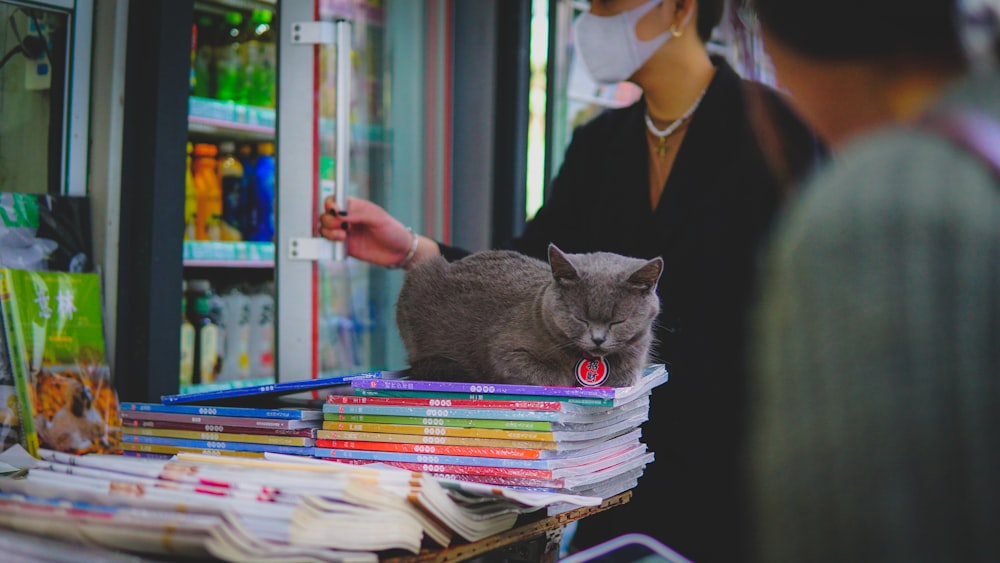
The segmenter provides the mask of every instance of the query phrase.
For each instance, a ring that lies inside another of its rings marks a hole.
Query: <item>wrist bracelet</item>
[[[406,269],[408,265],[412,262],[416,254],[418,246],[419,238],[418,236],[411,227],[406,227],[411,236],[411,243],[410,248],[406,256],[399,262],[395,265],[389,267],[392,269]]]

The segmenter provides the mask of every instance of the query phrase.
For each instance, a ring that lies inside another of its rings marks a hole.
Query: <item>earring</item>
[[[679,37],[683,35],[683,29],[677,24],[673,24],[669,29],[670,32],[673,37]]]

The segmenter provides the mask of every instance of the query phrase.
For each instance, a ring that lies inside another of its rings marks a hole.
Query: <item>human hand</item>
[[[407,227],[378,205],[365,199],[348,197],[347,210],[339,210],[333,196],[324,199],[324,210],[319,219],[319,234],[332,241],[346,242],[347,255],[366,262],[387,267],[397,267],[408,255],[412,246],[414,236]]]

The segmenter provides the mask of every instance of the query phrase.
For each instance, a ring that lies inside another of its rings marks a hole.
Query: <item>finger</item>
[[[334,216],[343,215],[348,214],[346,209],[343,210],[339,209],[336,200],[335,196],[328,196],[324,201],[324,208],[327,213]]]
[[[343,230],[335,229],[327,229],[323,228],[325,229],[320,229],[320,234],[326,238],[333,241],[342,241],[346,240],[347,232]]]
[[[327,212],[319,217],[319,223],[321,228],[329,229],[333,229],[337,228],[342,221],[341,219],[332,215]]]

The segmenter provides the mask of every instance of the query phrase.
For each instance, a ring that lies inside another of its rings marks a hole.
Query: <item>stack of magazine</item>
[[[262,459],[179,453],[170,460],[142,459],[106,454],[75,455],[41,449],[37,460],[18,445],[0,454],[0,467],[10,472],[0,479],[0,528],[115,550],[172,558],[213,558],[229,561],[315,561],[374,562],[388,556],[448,546],[458,538],[473,542],[513,528],[519,516],[557,503],[583,507],[601,504],[600,498],[553,493],[530,492],[466,483],[439,481],[431,476],[392,468],[357,467],[304,457],[268,454]]]
[[[126,456],[166,459],[182,452],[232,456],[261,457],[267,452],[312,456],[317,428],[322,424],[322,413],[319,409],[297,408],[266,409],[242,407],[179,405],[167,405],[152,403],[121,402],[122,431],[122,447]]]
[[[160,403],[122,402],[121,407],[123,454],[132,457],[167,459],[178,453],[198,453],[217,456],[264,457],[265,453],[308,456],[314,455],[316,433],[322,422],[323,413],[320,407],[276,407],[281,396],[309,391],[347,389],[351,380],[382,378],[382,372],[369,372],[324,378],[285,382],[242,388],[163,396]]]
[[[323,407],[323,428],[317,432],[315,457],[360,465],[378,463],[433,474],[439,478],[544,491],[593,496],[605,498],[634,488],[646,464],[654,459],[641,440],[641,424],[648,419],[649,397],[653,389],[667,380],[667,371],[662,364],[648,367],[637,386],[621,388],[597,388],[461,383],[389,379],[353,380],[354,395],[330,395]]]

